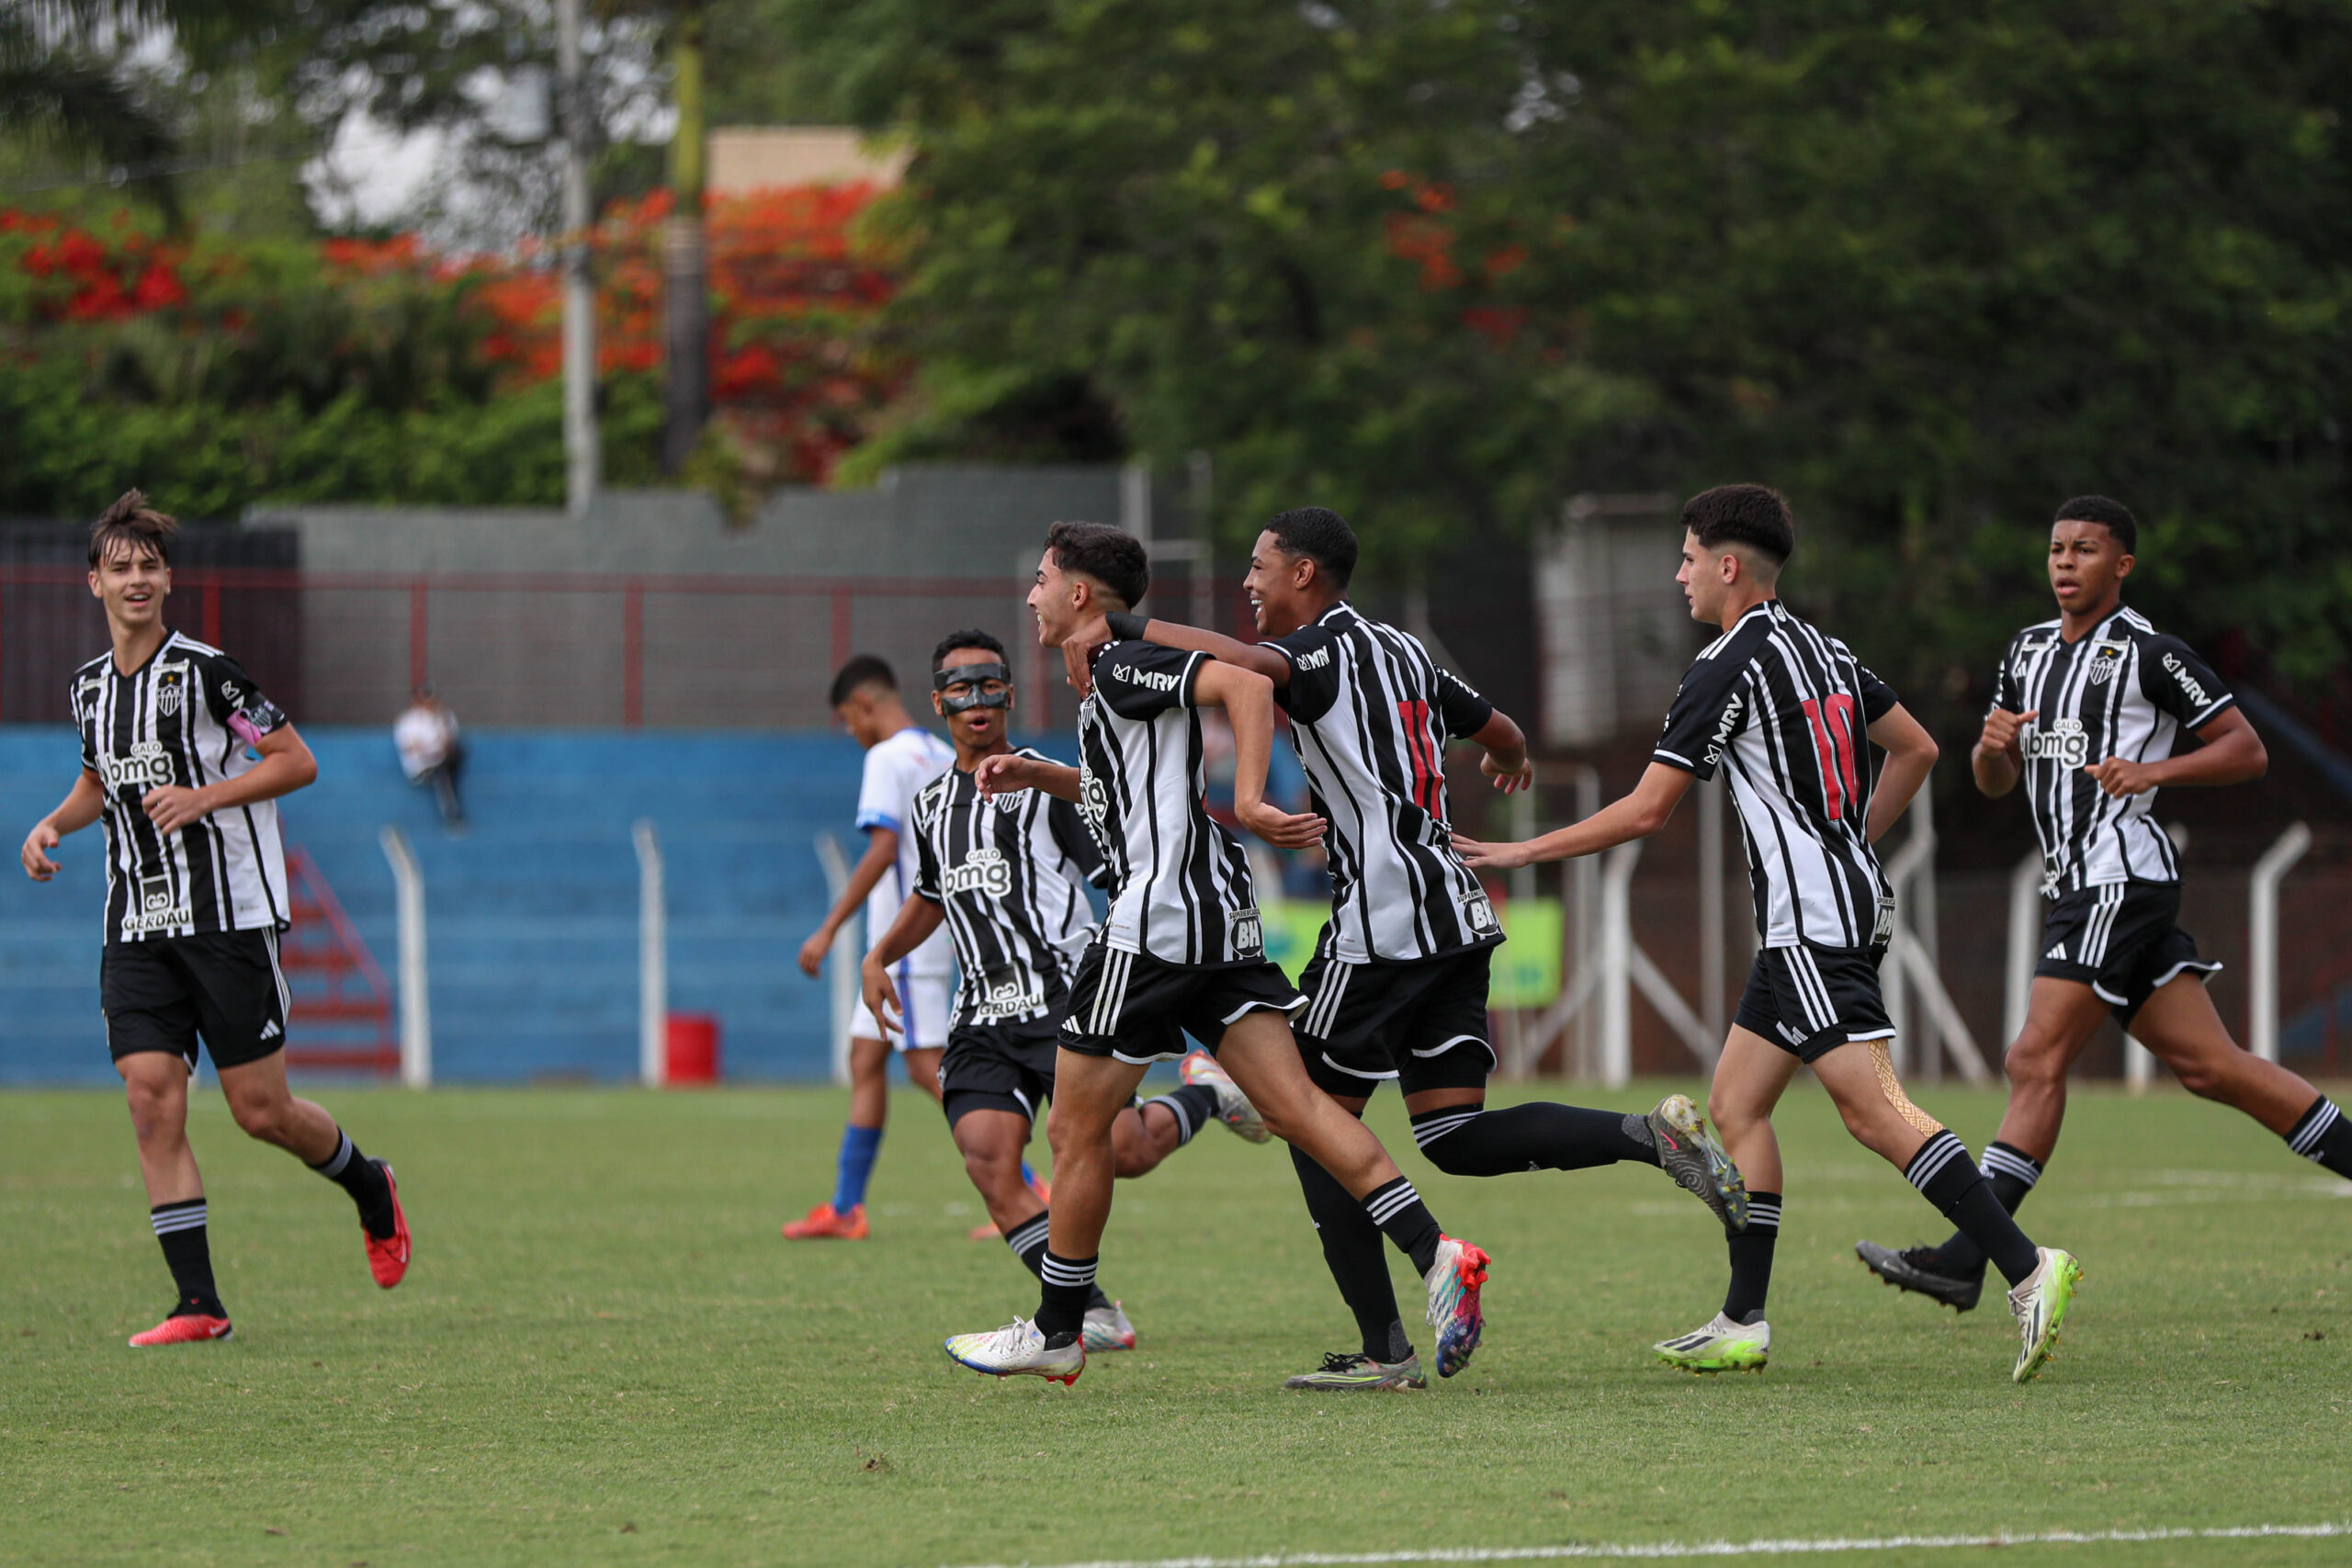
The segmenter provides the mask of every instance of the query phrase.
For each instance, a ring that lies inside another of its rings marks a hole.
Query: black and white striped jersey
[[[1891,932],[1892,893],[1865,834],[1872,774],[1866,729],[1898,704],[1894,693],[1858,661],[1846,646],[1794,616],[1776,599],[1756,605],[1699,655],[1679,690],[1653,758],[1708,780],[1721,767],[1742,822],[1760,942],[1766,947],[1863,948],[1884,942]]]
[[[102,818],[108,847],[106,938],[110,942],[237,930],[285,930],[288,922],[286,871],[274,800],[217,811],[167,836],[157,832],[141,805],[148,790],[169,785],[195,788],[243,774],[256,763],[248,750],[288,721],[233,658],[174,632],[140,670],[127,675],[118,671],[110,651],[77,670],[69,688],[85,766],[104,786]]]
[[[2170,840],[2151,819],[2156,789],[2120,800],[2108,795],[2084,768],[2113,757],[2153,762],[2170,757],[2183,729],[2195,730],[2234,704],[2235,697],[2180,638],[2157,633],[2138,613],[2121,606],[2077,642],[2066,642],[2055,620],[2026,627],[2012,639],[1996,675],[1994,705],[2011,712],[2038,714],[2018,735],[2025,790],[2044,855],[2045,896],[2130,881],[2177,881],[2179,866]]]
[[[1493,705],[1458,678],[1436,666],[1418,639],[1340,603],[1306,627],[1267,644],[1289,661],[1292,678],[1275,693],[1291,719],[1292,737],[1310,786],[1315,811],[1329,823],[1327,850],[1335,895],[1328,941],[1335,958],[1347,964],[1414,962],[1497,942],[1502,936],[1487,894],[1452,849],[1443,767],[1446,742],[1485,728]]]
[[[1195,701],[1196,683],[1210,656],[1139,641],[1114,641],[1095,654],[1093,690],[1080,705],[1081,813],[1104,856],[1113,897],[1102,938],[1114,951],[1144,953],[1171,964],[1197,966],[1257,962],[1263,958],[1262,929],[1246,857],[1238,839],[1206,813],[1204,748]]]
[[[1074,805],[1036,790],[982,798],[971,774],[953,765],[917,792],[911,812],[919,863],[913,892],[942,908],[961,972],[953,1027],[1024,1021],[1057,1013],[1065,1001],[1069,977],[1096,922],[1083,885],[1102,882],[1102,860]],[[1024,748],[1018,754],[1036,761],[1053,761]]]

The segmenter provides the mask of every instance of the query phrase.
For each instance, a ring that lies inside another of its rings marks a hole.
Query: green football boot
[[[2054,1353],[2082,1270],[2077,1261],[2067,1251],[2041,1247],[2039,1266],[2028,1279],[2007,1294],[2011,1312],[2018,1324],[2021,1346],[2013,1371],[2013,1381],[2020,1384],[2032,1381]]]
[[[1752,1325],[1738,1325],[1719,1312],[1710,1323],[1695,1332],[1655,1344],[1652,1350],[1666,1363],[1698,1374],[1732,1371],[1761,1371],[1768,1364],[1770,1342],[1770,1324],[1760,1319]]]
[[[1424,1390],[1427,1386],[1417,1353],[1409,1353],[1400,1362],[1384,1362],[1360,1352],[1328,1353],[1318,1370],[1288,1378],[1284,1386],[1289,1389],[1352,1392],[1400,1390]]]

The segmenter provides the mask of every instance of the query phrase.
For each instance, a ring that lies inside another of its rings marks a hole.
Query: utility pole
[[[594,290],[590,243],[593,222],[588,161],[591,139],[587,97],[583,81],[580,0],[557,0],[560,123],[566,148],[562,199],[563,250],[562,328],[567,511],[574,517],[584,515],[601,481],[601,440],[596,409],[597,363]]]
[[[666,370],[663,470],[673,475],[685,466],[708,415],[708,366],[707,253],[704,213],[707,132],[704,79],[704,6],[701,0],[685,0],[677,7],[673,41],[673,93],[677,119],[669,158],[669,178],[674,205],[663,234]]]

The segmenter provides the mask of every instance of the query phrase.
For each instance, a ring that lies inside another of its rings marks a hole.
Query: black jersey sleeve
[[[916,795],[911,811],[914,841],[917,849],[917,866],[912,893],[934,904],[944,905],[944,880],[931,829],[944,806],[944,779],[930,784]]]
[[[100,770],[94,744],[96,727],[85,695],[88,683],[78,675],[69,691],[69,700],[80,744],[82,768],[92,773],[99,773]]]
[[[1337,701],[1340,690],[1338,636],[1329,628],[1317,623],[1264,644],[1284,658],[1291,667],[1290,681],[1275,686],[1275,700],[1293,719],[1312,723],[1327,715]]]
[[[1654,760],[1689,772],[1701,781],[1713,777],[1729,738],[1743,728],[1749,718],[1746,660],[1720,651],[1697,660],[1684,676],[1653,754]]]
[[[1859,694],[1865,718],[1865,728],[1876,722],[1900,705],[1899,695],[1867,666],[1856,665],[1858,675]]]
[[[202,679],[207,704],[213,718],[249,745],[289,723],[288,716],[264,694],[258,685],[237,660],[223,652],[197,655],[192,661]]]
[[[1046,805],[1048,829],[1055,843],[1080,869],[1085,880],[1095,887],[1107,889],[1109,882],[1108,869],[1099,848],[1074,803],[1055,796]]]
[[[2014,637],[2002,655],[1996,669],[1991,705],[1991,708],[2014,713],[2025,712],[2026,705],[2017,673],[2018,656],[2022,635],[2018,637]]]
[[[2143,693],[2158,708],[2177,719],[2187,728],[2195,730],[2237,702],[2234,695],[2206,663],[2177,637],[2161,634],[2147,639],[2141,649],[2140,678]]]
[[[1209,655],[1140,641],[1115,644],[1102,656],[1094,670],[1095,687],[1106,705],[1122,717],[1137,721],[1150,719],[1172,708],[1195,706],[1195,690],[1200,671],[1211,660]]]
[[[1466,682],[1442,668],[1436,668],[1438,704],[1449,737],[1465,739],[1484,728],[1495,711],[1494,705]]]

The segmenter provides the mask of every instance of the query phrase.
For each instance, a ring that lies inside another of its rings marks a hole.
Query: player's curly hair
[[[180,526],[175,519],[152,508],[142,491],[133,489],[124,493],[92,523],[88,548],[88,565],[94,570],[119,547],[135,557],[144,549],[152,549],[165,564],[169,564],[169,543]]]
[[[1050,526],[1045,545],[1062,571],[1090,577],[1122,602],[1122,607],[1132,608],[1144,597],[1151,578],[1148,554],[1140,541],[1119,528],[1100,523],[1059,521]]]
[[[1713,549],[1730,544],[1745,545],[1769,558],[1775,571],[1792,556],[1795,541],[1792,516],[1784,498],[1769,487],[1749,482],[1715,487],[1692,497],[1682,509],[1680,523],[1702,547]]]
[[[2121,502],[2102,495],[2086,495],[2070,499],[2057,509],[2052,519],[2053,524],[2070,521],[2095,522],[2106,526],[2127,555],[2136,552],[2137,525],[2133,514]]]
[[[1275,515],[1265,525],[1279,547],[1291,557],[1310,558],[1333,587],[1343,592],[1349,584],[1360,553],[1356,536],[1344,516],[1322,506],[1290,509]]]

